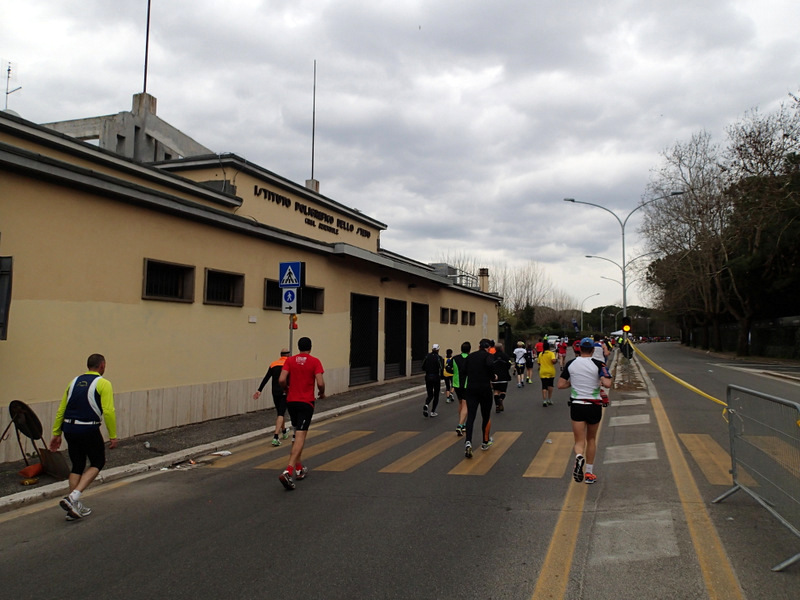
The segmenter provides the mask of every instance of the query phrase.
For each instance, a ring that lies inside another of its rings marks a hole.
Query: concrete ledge
[[[101,471],[93,485],[112,482],[185,462],[194,458],[243,444],[254,439],[268,435],[274,431],[273,426],[223,439],[138,462]],[[28,491],[23,491],[0,499],[0,513],[7,512],[46,500],[66,495],[69,488],[67,481],[61,481]],[[357,411],[366,407],[391,401],[400,400],[424,390],[425,386],[421,385],[319,413],[314,416],[314,423]]]

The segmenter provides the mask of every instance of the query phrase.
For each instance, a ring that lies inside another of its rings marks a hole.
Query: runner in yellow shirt
[[[542,384],[542,388],[543,408],[552,405],[552,397],[556,372],[555,367],[557,360],[555,353],[550,348],[549,342],[545,339],[542,343],[542,351],[539,355],[538,359],[539,363],[539,374]]]

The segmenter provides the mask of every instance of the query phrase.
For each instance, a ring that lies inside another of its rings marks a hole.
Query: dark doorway
[[[428,351],[429,331],[429,305],[412,303],[411,320],[411,370],[412,374],[421,372],[422,363]]]
[[[355,385],[370,382],[377,380],[378,315],[378,297],[355,294],[351,294],[351,328],[350,351],[350,374],[349,381],[350,385]]]
[[[406,361],[407,335],[406,331],[407,321],[407,303],[399,300],[386,299],[384,332],[385,330],[385,380],[406,375]]]

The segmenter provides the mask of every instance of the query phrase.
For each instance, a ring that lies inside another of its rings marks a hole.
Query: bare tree
[[[482,261],[475,257],[461,252],[453,254],[446,253],[439,256],[437,261],[446,263],[465,272],[476,274],[481,266],[489,269],[491,289],[503,297],[503,307],[511,313],[516,313],[528,306],[538,306],[546,303],[553,292],[553,286],[551,281],[537,262],[532,260],[521,263],[511,263],[507,261]]]
[[[795,264],[799,253],[795,236],[800,232],[798,196],[800,192],[800,101],[793,96],[793,103],[765,116],[754,110],[747,112],[744,119],[728,128],[728,146],[723,150],[711,143],[710,136],[704,132],[693,136],[690,142],[676,145],[664,153],[664,164],[654,174],[647,193],[655,198],[680,185],[688,191],[678,199],[656,201],[647,206],[641,230],[657,259],[651,263],[648,278],[664,308],[688,317],[707,327],[712,326],[712,346],[720,348],[719,319],[722,314],[732,315],[739,324],[738,354],[746,354],[752,320],[763,307],[767,292],[797,285],[797,273],[789,265]]]
[[[640,231],[647,241],[648,250],[657,258],[651,263],[648,281],[656,289],[662,308],[681,314],[711,331],[704,341],[705,346],[710,341],[713,347],[720,348],[719,322],[722,306],[714,284],[714,277],[719,268],[719,237],[724,227],[724,219],[729,210],[721,203],[723,180],[719,159],[719,147],[712,142],[710,134],[703,132],[693,135],[689,142],[676,144],[663,153],[664,164],[654,174],[648,187],[648,196],[668,198],[648,204]],[[683,196],[668,197],[669,190],[687,190]]]

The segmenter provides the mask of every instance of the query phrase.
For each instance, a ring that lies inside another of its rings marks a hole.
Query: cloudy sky
[[[323,194],[386,223],[382,247],[430,263],[447,254],[473,256],[483,262],[535,260],[557,288],[575,299],[576,308],[586,296],[585,309],[621,302],[621,284],[601,278],[621,279],[618,266],[583,256],[591,253],[621,262],[620,227],[611,215],[593,207],[564,203],[565,196],[600,204],[624,217],[638,205],[662,151],[704,129],[723,143],[725,128],[754,106],[767,112],[800,88],[800,54],[797,39],[800,5],[796,0],[297,0],[152,0],[147,91],[158,99],[158,115],[216,152],[233,152],[300,184],[311,176],[313,63],[317,61],[315,176]],[[0,56],[14,67],[8,107],[36,123],[130,111],[132,94],[142,91],[147,0],[27,0],[0,4]],[[637,255],[637,213],[627,225],[628,260]],[[629,287],[629,304],[640,303],[637,286]]]

